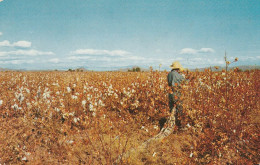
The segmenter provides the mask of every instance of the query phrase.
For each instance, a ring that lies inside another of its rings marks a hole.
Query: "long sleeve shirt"
[[[168,81],[168,85],[173,87],[178,86],[182,83],[181,82],[185,80],[185,78],[175,70],[172,70],[168,75],[167,77]]]

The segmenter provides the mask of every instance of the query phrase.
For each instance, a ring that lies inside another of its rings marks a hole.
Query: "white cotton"
[[[55,109],[56,112],[60,112],[60,109],[56,108]]]
[[[84,100],[82,102],[82,106],[85,107],[85,106],[87,102],[88,101]]]
[[[20,94],[16,95],[16,97],[20,103],[24,100],[24,97],[22,93],[18,93]]]
[[[79,97],[78,96],[72,95],[71,98],[75,100]]]
[[[67,87],[67,92],[70,93],[71,91],[70,87]]]
[[[30,90],[26,88],[27,89],[25,89],[27,93],[30,93]]]
[[[89,110],[91,111],[95,111],[94,106],[91,104],[89,104]]]
[[[74,117],[73,121],[76,123],[81,119]]]
[[[71,140],[65,141],[69,144],[71,144],[75,141]]]
[[[15,104],[12,106],[10,107],[14,109],[14,110],[18,110],[23,109],[16,104]]]

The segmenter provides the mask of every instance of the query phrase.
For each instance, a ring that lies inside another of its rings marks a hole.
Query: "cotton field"
[[[168,101],[167,72],[152,71],[148,72],[23,72],[9,72],[0,72],[0,121],[1,125],[0,146],[0,164],[21,164],[25,163],[36,164],[112,164],[118,157],[129,149],[139,145],[145,140],[161,131],[159,121],[169,116]],[[234,164],[254,164],[259,163],[259,157],[257,151],[257,142],[259,131],[259,85],[260,72],[256,70],[248,72],[229,71],[228,75],[225,71],[213,72],[209,69],[202,72],[184,72],[185,78],[196,77],[183,85],[182,97],[184,110],[182,118],[184,130],[175,132],[168,138],[159,144],[155,144],[142,153],[130,156],[129,160],[121,160],[121,164],[161,164],[188,163],[197,164],[206,163],[221,164],[225,163]]]

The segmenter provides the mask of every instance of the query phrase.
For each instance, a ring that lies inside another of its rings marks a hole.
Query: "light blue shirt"
[[[175,70],[172,70],[168,75],[167,77],[168,81],[168,85],[171,86],[175,87],[176,85],[174,84],[177,84],[178,87],[184,79],[185,81],[185,78]]]

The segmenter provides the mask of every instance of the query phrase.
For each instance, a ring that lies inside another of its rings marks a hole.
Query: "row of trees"
[[[141,68],[139,67],[133,67],[132,69],[128,69],[128,72],[140,72],[141,70]]]

